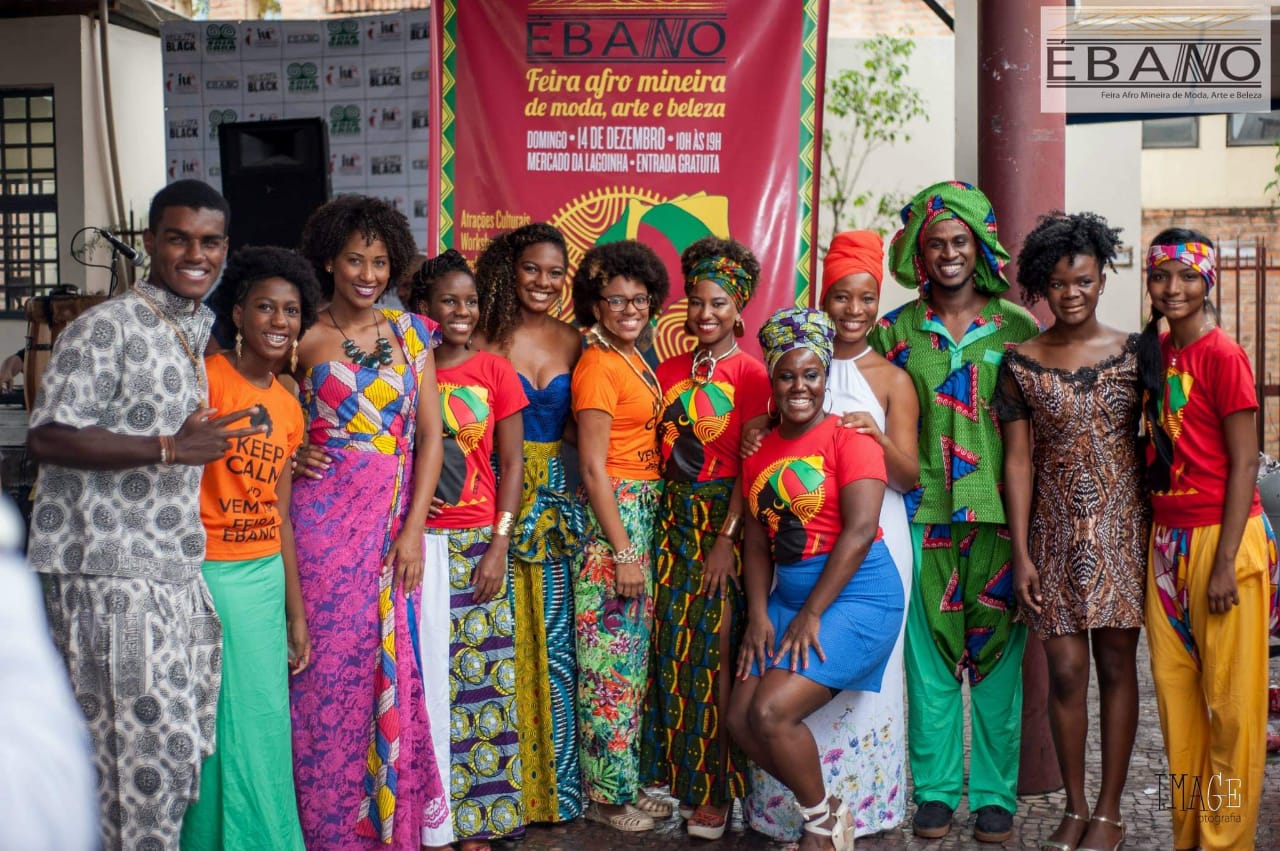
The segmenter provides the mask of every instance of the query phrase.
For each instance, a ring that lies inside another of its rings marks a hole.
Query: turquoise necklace
[[[345,355],[359,367],[374,369],[392,364],[392,350],[390,342],[385,336],[381,336],[378,311],[374,308],[375,330],[379,335],[376,341],[376,351],[372,353],[366,352],[347,336],[332,313],[331,308],[325,308],[335,327],[344,338],[343,349]]]

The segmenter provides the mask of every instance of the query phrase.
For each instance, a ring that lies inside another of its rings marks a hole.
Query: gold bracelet
[[[514,527],[515,519],[511,511],[502,511],[499,515],[497,523],[495,527],[494,534],[504,536],[509,536]]]
[[[741,526],[742,518],[740,514],[733,514],[727,516],[724,523],[718,533],[718,534],[732,539],[735,538]]]

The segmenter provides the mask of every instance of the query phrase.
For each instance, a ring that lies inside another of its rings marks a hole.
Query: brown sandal
[[[671,816],[672,806],[667,802],[649,795],[645,791],[640,791],[632,805],[637,809],[656,819],[665,819]]]

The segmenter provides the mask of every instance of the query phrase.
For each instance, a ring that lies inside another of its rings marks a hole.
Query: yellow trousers
[[[1239,604],[1224,614],[1209,613],[1207,589],[1221,527],[1217,526],[1186,528],[1153,527],[1146,599],[1146,621],[1151,665],[1170,774],[1160,779],[1162,805],[1171,811],[1175,848],[1235,851],[1254,848],[1257,819],[1263,792],[1267,715],[1270,579],[1276,545],[1262,516],[1248,519],[1235,562]]]

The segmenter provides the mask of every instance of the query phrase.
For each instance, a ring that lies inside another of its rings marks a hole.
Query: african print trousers
[[[908,701],[908,748],[915,802],[940,801],[955,809],[965,786],[964,709],[963,682],[968,671],[970,686],[971,741],[968,776],[968,803],[971,813],[989,804],[1014,812],[1021,736],[1022,662],[1027,627],[1011,622],[1010,542],[1006,528],[992,524],[956,523],[947,526],[910,524],[916,573],[907,606],[905,660]]]
[[[1207,591],[1220,535],[1221,526],[1181,528],[1153,525],[1146,602],[1146,622],[1151,666],[1170,772],[1159,785],[1162,807],[1171,811],[1175,848],[1252,849],[1263,790],[1266,751],[1270,577],[1276,561],[1276,544],[1264,517],[1256,516],[1247,521],[1236,559],[1236,581],[1239,604],[1220,614],[1209,613]]]
[[[97,771],[102,840],[105,851],[161,851],[178,848],[183,819],[189,803],[198,797],[201,762],[213,751],[221,671],[221,628],[205,581],[198,575],[186,581],[172,583],[136,578],[50,575],[45,577],[46,606],[54,641],[67,663],[72,689],[86,717]]]
[[[577,705],[580,734],[580,755],[586,791],[591,800],[613,805],[635,801],[640,788],[639,765],[639,734],[644,701],[649,681],[649,652],[653,615],[653,581],[651,555],[656,517],[662,486],[661,481],[614,480],[613,485],[619,512],[632,546],[639,552],[646,586],[640,595],[624,599],[616,594],[613,552],[589,507],[585,555],[574,582],[575,623],[579,671]]]

